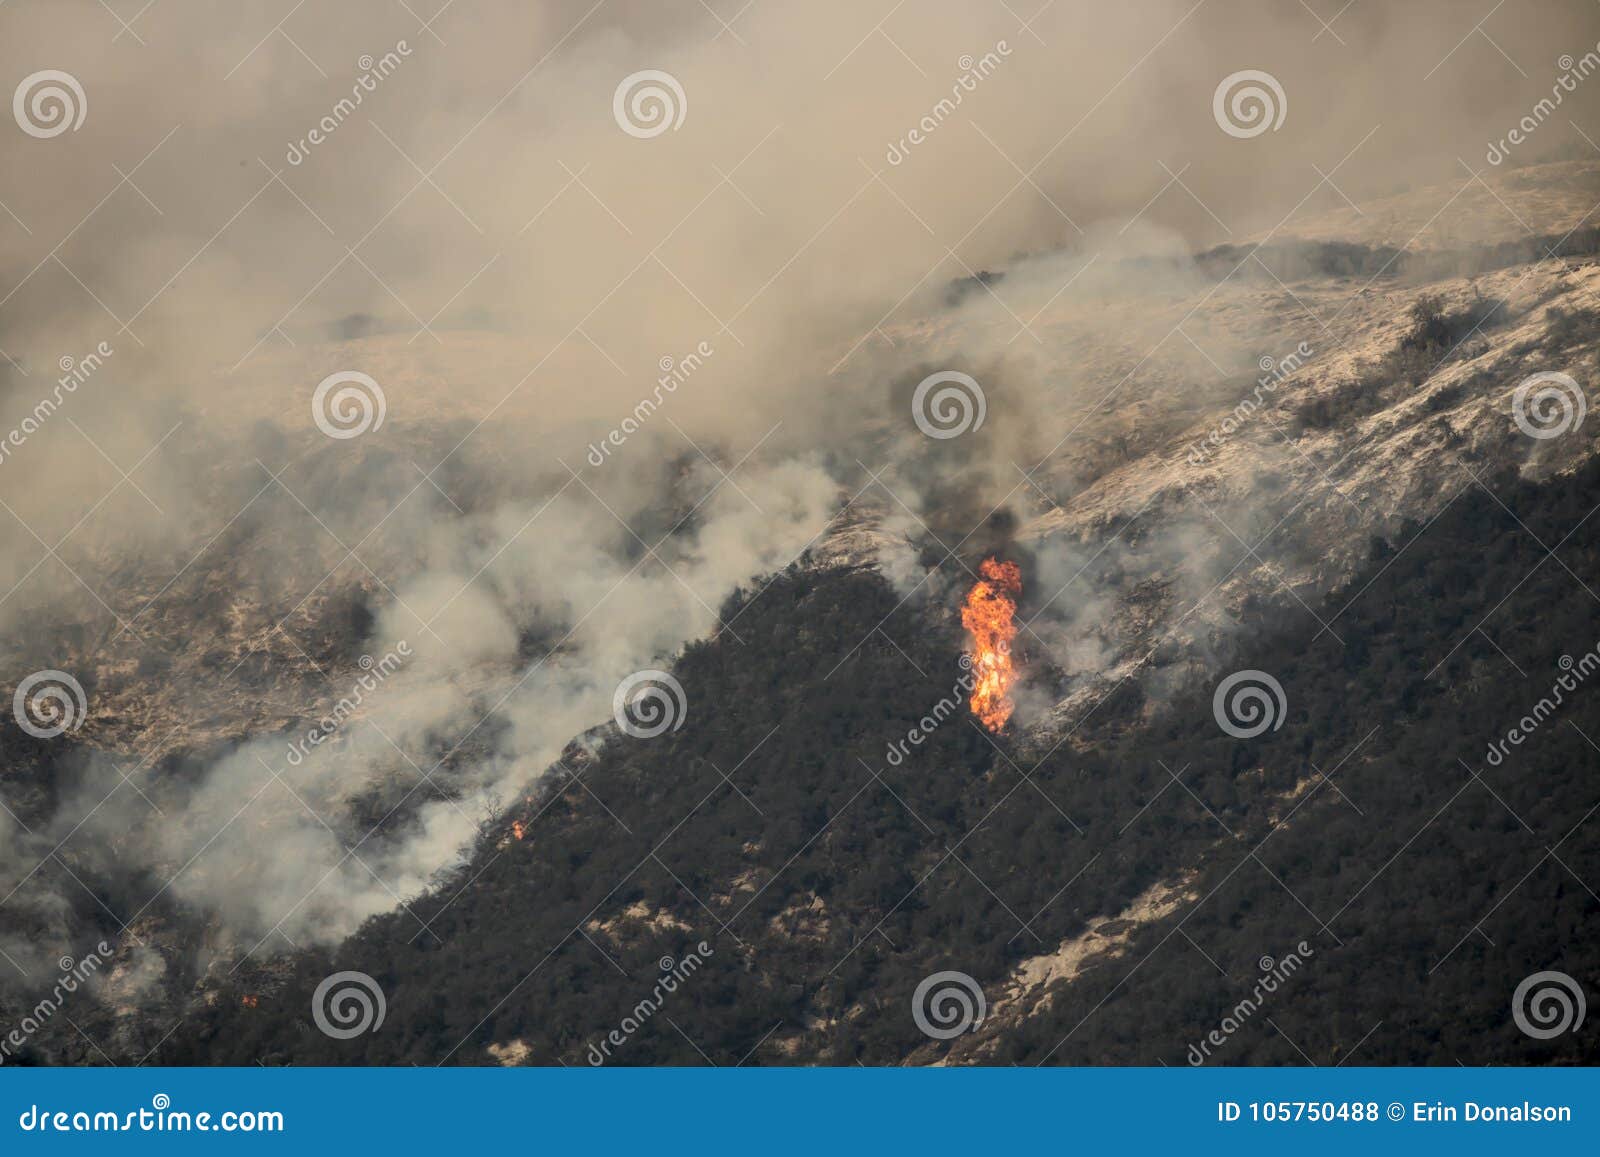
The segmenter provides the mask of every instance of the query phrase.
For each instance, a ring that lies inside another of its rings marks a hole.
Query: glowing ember
[[[980,579],[969,592],[961,613],[962,622],[970,637],[974,683],[969,702],[970,709],[991,732],[999,732],[1011,716],[1014,706],[1008,696],[1016,677],[1011,655],[1011,643],[1017,632],[1015,620],[1016,598],[1021,592],[1020,568],[1013,562],[1002,562],[990,557],[980,565]]]

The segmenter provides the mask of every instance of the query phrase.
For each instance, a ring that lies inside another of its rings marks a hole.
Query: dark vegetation
[[[1216,1053],[1218,1063],[1594,1063],[1593,1032],[1535,1042],[1512,1026],[1511,992],[1532,971],[1562,969],[1595,991],[1600,965],[1600,749],[1600,674],[1495,767],[1484,752],[1551,690],[1562,654],[1578,658],[1600,642],[1600,535],[1600,464],[1539,487],[1507,475],[1465,488],[1435,522],[1374,542],[1367,570],[1316,608],[1330,632],[1303,611],[1247,624],[1230,667],[1267,670],[1283,684],[1290,709],[1280,730],[1238,741],[1217,728],[1208,685],[1169,703],[1148,704],[1127,684],[1043,761],[953,715],[895,766],[885,752],[954,688],[960,640],[945,615],[906,605],[872,572],[786,573],[765,593],[734,598],[741,636],[692,645],[675,666],[691,704],[684,729],[650,741],[615,738],[570,777],[510,809],[454,880],[402,911],[376,919],[341,947],[226,975],[154,1059],[164,1063],[491,1063],[488,1046],[525,1041],[530,1064],[578,1063],[653,990],[662,956],[681,960],[702,939],[713,949],[703,966],[615,1054],[614,1064],[896,1063],[940,1054],[909,1016],[914,986],[934,970],[962,969],[983,983],[993,1008],[1014,965],[1117,913],[1154,882],[1186,879],[1193,897],[1172,918],[1135,930],[1125,955],[1100,960],[1035,1017],[996,1021],[992,1063],[1183,1063],[1186,1051],[1251,992],[1260,956],[1282,957],[1303,940],[1313,949],[1302,969]],[[387,992],[388,1018],[378,1033],[330,1041],[310,1023],[311,989],[337,968],[370,972]]]
[[[977,293],[987,287],[1004,279],[1006,273],[987,270],[981,270],[972,275],[950,280],[945,289],[944,302],[947,307],[954,307],[959,305],[971,295]]]
[[[1445,310],[1443,299],[1435,295],[1424,295],[1414,302],[1410,311],[1411,327],[1381,368],[1387,378],[1414,386],[1422,384],[1441,364],[1457,354],[1475,335],[1505,319],[1505,305],[1503,301],[1478,297],[1460,310]]]
[[[1409,311],[1409,327],[1391,352],[1366,367],[1361,379],[1340,389],[1326,391],[1300,401],[1292,411],[1298,429],[1328,429],[1395,403],[1398,393],[1421,385],[1446,362],[1480,352],[1476,339],[1507,319],[1504,301],[1479,296],[1458,310],[1447,310],[1443,298],[1431,294],[1418,297]],[[1562,328],[1574,340],[1591,340],[1596,330],[1590,328],[1585,333],[1581,319]],[[1433,409],[1443,408],[1459,398],[1459,388],[1429,399]]]
[[[1566,309],[1553,306],[1549,312],[1549,322],[1543,342],[1543,348],[1548,351],[1557,351],[1572,345],[1591,340],[1600,330],[1600,310],[1589,308]]]
[[[1239,663],[1272,671],[1288,691],[1289,717],[1281,732],[1239,743],[1209,728],[1204,694],[1177,708],[1138,742],[1153,757],[1194,761],[1186,781],[1215,812],[1219,843],[1192,887],[1204,900],[1181,925],[1151,928],[1125,960],[1059,996],[1052,1012],[1007,1037],[999,1059],[1126,1063],[1168,1061],[1215,1026],[1253,986],[1256,955],[1280,957],[1303,937],[1317,951],[1307,967],[1219,1054],[1220,1063],[1338,1062],[1372,1031],[1353,1058],[1358,1063],[1593,1063],[1600,1055],[1582,1033],[1539,1043],[1522,1035],[1511,1023],[1511,994],[1523,977],[1545,968],[1566,971],[1591,989],[1600,967],[1600,829],[1593,826],[1600,799],[1600,682],[1586,682],[1497,767],[1485,753],[1550,694],[1568,655],[1575,661],[1600,644],[1598,601],[1584,586],[1600,559],[1600,532],[1591,516],[1600,500],[1600,468],[1541,487],[1504,477],[1488,481],[1507,509],[1473,485],[1425,533],[1409,526],[1391,542],[1375,541],[1371,568],[1319,608],[1342,642],[1311,621],[1248,646]],[[1240,809],[1241,791],[1287,791],[1297,776],[1307,777],[1317,794],[1278,830],[1255,808]]]
[[[1408,258],[1404,252],[1391,246],[1375,246],[1346,242],[1279,242],[1262,245],[1222,245],[1196,255],[1196,264],[1203,274],[1220,279],[1236,272],[1248,278],[1274,276],[1283,281],[1302,280],[1309,277],[1359,277],[1369,279],[1387,275],[1398,277]]]
[[[1565,234],[1552,234],[1460,249],[1432,250],[1403,250],[1390,246],[1371,246],[1360,243],[1287,241],[1255,245],[1222,245],[1197,255],[1196,264],[1205,275],[1220,278],[1234,274],[1288,282],[1316,277],[1375,279],[1380,278],[1417,282],[1463,277],[1551,258],[1582,258],[1600,254],[1600,226],[1587,226]]]

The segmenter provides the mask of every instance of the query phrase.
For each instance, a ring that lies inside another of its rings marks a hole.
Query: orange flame
[[[525,824],[520,820],[515,820],[512,825],[512,834],[517,841],[523,840],[525,833]]]
[[[991,732],[999,733],[1015,708],[1008,695],[1017,675],[1011,657],[1011,644],[1018,630],[1015,620],[1016,598],[1021,592],[1020,568],[1017,564],[989,558],[982,562],[979,572],[981,577],[968,594],[961,613],[962,622],[971,639],[972,669],[975,681],[969,700],[970,709]]]

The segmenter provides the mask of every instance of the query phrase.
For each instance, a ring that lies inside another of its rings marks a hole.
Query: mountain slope
[[[1480,781],[1484,745],[1548,692],[1555,656],[1592,646],[1594,421],[1547,440],[1526,435],[1513,412],[1518,383],[1538,371],[1600,376],[1600,233],[1588,222],[1600,167],[1585,162],[1492,174],[1487,187],[1407,192],[1365,217],[1300,223],[1262,248],[1107,260],[1075,280],[1083,252],[1020,260],[982,292],[885,325],[893,368],[846,359],[839,459],[769,499],[745,471],[724,493],[740,517],[698,540],[728,456],[630,460],[646,497],[626,514],[679,568],[759,538],[763,570],[788,560],[813,531],[793,511],[833,518],[805,559],[718,608],[724,629],[675,658],[689,706],[683,729],[643,741],[600,727],[613,681],[564,645],[636,570],[660,579],[604,606],[603,660],[664,656],[652,623],[714,611],[562,474],[506,467],[535,456],[487,430],[430,489],[417,473],[471,433],[446,368],[381,335],[339,347],[433,407],[360,443],[330,443],[265,383],[304,379],[324,349],[253,368],[237,415],[265,460],[294,462],[279,482],[214,473],[217,535],[164,560],[84,547],[84,569],[117,568],[111,607],[41,612],[5,649],[19,675],[48,660],[81,673],[93,706],[82,732],[44,743],[0,725],[0,827],[12,842],[0,943],[29,966],[25,984],[1,971],[0,1012],[20,1016],[56,952],[108,940],[115,959],[94,1000],[34,1035],[23,1058],[38,1061],[584,1063],[656,988],[665,956],[696,974],[603,1058],[618,1063],[1178,1062],[1253,985],[1257,960],[1306,945],[1308,964],[1287,994],[1215,1053],[1223,1061],[1370,1060],[1574,1060],[1582,1040],[1534,1045],[1508,1026],[1509,991],[1544,966],[1591,977],[1596,872],[1584,794],[1600,729],[1583,698]],[[989,738],[963,712],[957,602],[979,557],[996,551],[1023,562],[1022,705],[1006,735]],[[396,621],[463,594],[483,575],[499,606],[462,599],[441,670],[372,698],[314,781],[267,793],[286,745],[337,706]],[[943,368],[991,351],[989,427],[949,442],[922,438],[908,417],[911,353]],[[1285,686],[1291,717],[1279,731],[1242,743],[1218,729],[1210,696],[1222,675],[1265,670]],[[971,974],[988,995],[989,1020],[947,1046],[924,1035],[909,1010],[920,981],[947,969]],[[312,992],[336,970],[377,977],[390,1009],[381,1033],[335,1041],[311,1021]],[[463,394],[487,405],[522,354],[514,334],[468,340]],[[528,794],[469,818],[460,805],[500,772]],[[427,808],[482,822],[476,844],[431,831]],[[1505,219],[1451,232],[1412,227],[1460,209]],[[1257,408],[1260,352],[1279,366],[1311,347]],[[345,875],[299,871],[307,831]],[[389,909],[337,948],[308,946],[285,908],[327,946],[369,912]],[[551,491],[580,498],[558,521],[540,505]],[[190,841],[161,839],[197,799]],[[424,847],[425,861],[380,858],[399,845]],[[406,581],[432,569],[439,597]]]
[[[1080,754],[1057,749],[1037,767],[953,717],[895,767],[883,755],[954,683],[957,638],[903,609],[870,571],[785,575],[740,618],[746,645],[725,639],[691,648],[675,669],[691,705],[682,731],[647,742],[616,735],[570,783],[512,811],[527,835],[489,834],[461,876],[406,912],[380,917],[335,953],[303,956],[289,977],[245,969],[161,1050],[162,1061],[578,1063],[653,990],[663,955],[678,961],[705,941],[704,966],[613,1054],[613,1063],[971,1062],[1176,1064],[1251,991],[1260,959],[1307,949],[1302,969],[1217,1054],[1220,1063],[1594,1061],[1582,1034],[1533,1042],[1510,1024],[1510,994],[1522,977],[1547,967],[1593,978],[1600,957],[1600,827],[1594,827],[1600,684],[1582,685],[1530,741],[1489,767],[1484,750],[1550,691],[1563,652],[1576,660],[1600,642],[1600,603],[1581,580],[1600,569],[1600,465],[1538,485],[1501,475],[1393,543],[1376,542],[1362,574],[1321,608],[1338,619],[1342,645],[1303,613],[1271,616],[1242,646],[1235,663],[1279,678],[1290,706],[1281,730],[1238,741],[1217,727],[1208,686],[1153,710],[1152,724]],[[943,968],[964,970],[984,985],[993,1015],[977,1033],[944,1045],[922,1035],[910,1012],[917,982]],[[311,990],[335,968],[370,972],[389,998],[381,1031],[335,1042],[310,1027]],[[1039,958],[1088,933],[1087,950],[1045,986],[1017,984]]]

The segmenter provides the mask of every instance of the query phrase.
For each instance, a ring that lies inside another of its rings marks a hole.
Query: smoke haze
[[[1486,25],[1454,3],[1353,4],[1327,29],[1303,7],[1268,3],[1050,4],[1020,17],[1005,5],[635,2],[399,4],[155,3],[124,30],[100,3],[16,0],[0,9],[6,83],[47,68],[71,72],[88,98],[82,129],[48,139],[0,132],[0,431],[20,429],[72,360],[83,378],[0,464],[0,613],[6,686],[43,667],[75,672],[88,690],[88,721],[34,822],[1,814],[0,889],[45,945],[81,899],[64,873],[38,867],[56,848],[128,881],[115,906],[131,926],[168,899],[205,906],[228,932],[220,956],[335,939],[419,892],[470,843],[485,812],[529,789],[575,736],[608,719],[617,681],[718,630],[722,600],[815,546],[844,501],[869,489],[901,592],[936,599],[963,574],[932,580],[905,542],[954,548],[989,511],[1019,520],[1094,483],[1073,434],[1115,385],[1082,366],[1121,350],[1159,349],[1147,371],[1213,382],[1303,338],[1242,319],[1162,345],[1183,300],[1210,284],[1191,256],[1418,184],[1459,182],[1549,88],[1558,56],[1593,50],[1600,28],[1593,5],[1548,4]],[[984,382],[987,421],[971,440],[925,439],[907,416],[917,382],[951,368]],[[1286,79],[1285,128],[1248,141],[1217,131],[1212,96],[1222,76],[1254,67]],[[682,127],[643,140],[620,129],[612,99],[623,78],[647,68],[669,72],[683,88]],[[382,387],[384,421],[356,439],[329,438],[313,418],[317,383],[350,371]],[[1062,666],[1094,671],[1115,654],[1089,598],[1056,606],[1036,627]],[[292,763],[286,752],[402,642],[411,652],[330,739]],[[1576,92],[1527,153],[1583,146],[1564,119],[1600,138],[1599,84]],[[1096,561],[1175,569],[1197,549],[1182,528]],[[1094,554],[1060,542],[1039,550],[1040,589],[1064,585]],[[1055,332],[1034,324],[1078,307],[1116,321]],[[30,935],[0,944],[25,962],[57,955]],[[1117,403],[1138,410],[1140,379]]]

